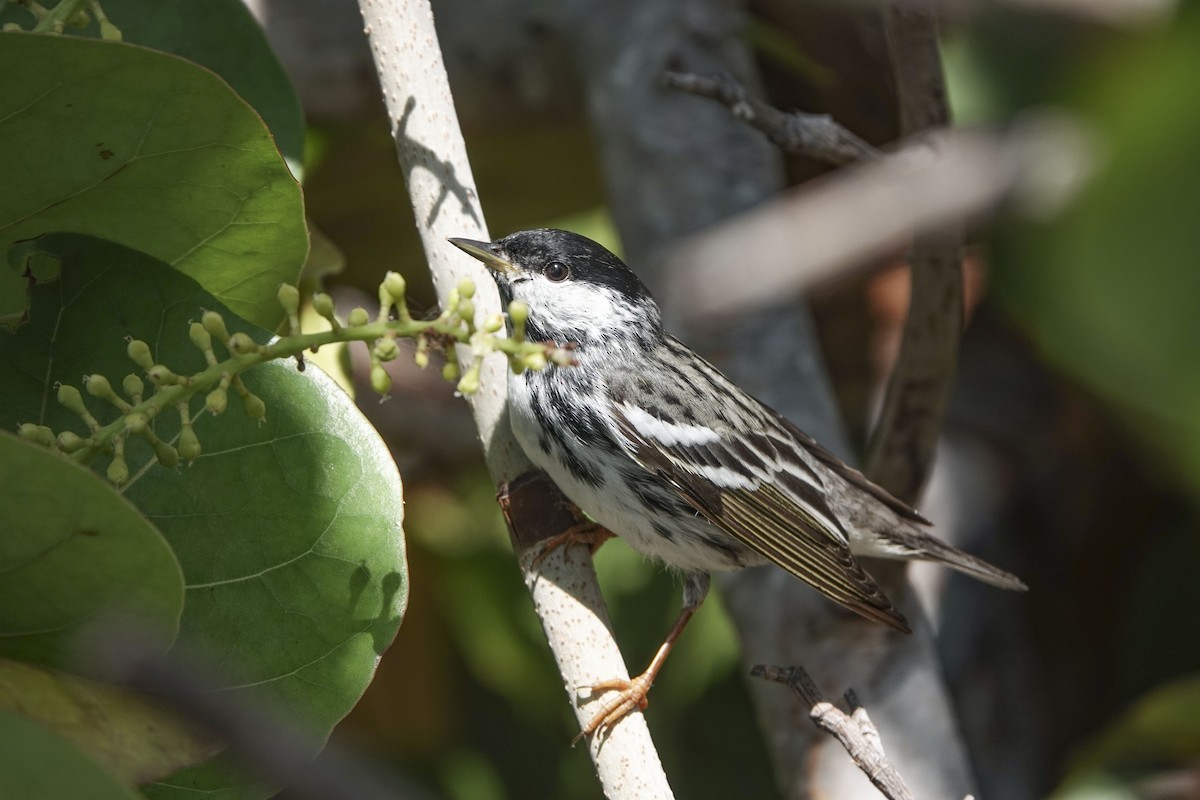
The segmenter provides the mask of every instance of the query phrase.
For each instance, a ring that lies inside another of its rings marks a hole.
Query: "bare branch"
[[[477,285],[476,308],[481,318],[501,311],[497,290],[481,265],[445,242],[451,235],[489,240],[448,83],[428,0],[359,0],[417,223],[438,294],[442,302],[464,276]],[[591,717],[576,701],[577,686],[627,673],[608,627],[607,615],[589,560],[555,552],[538,564],[540,575],[525,569],[535,604],[581,726]],[[637,796],[671,797],[671,792],[646,726],[635,716],[589,747],[605,795],[613,800]],[[485,363],[478,392],[469,399],[491,475],[498,487],[507,488],[532,468],[513,437],[505,414],[507,365],[501,356]],[[548,485],[538,503],[509,509],[508,519],[519,549],[538,538],[527,531],[546,531],[541,520],[567,502],[557,490]]]
[[[663,75],[663,84],[668,87],[711,99],[728,107],[733,115],[766,134],[770,141],[789,152],[802,155],[837,166],[847,164],[878,155],[878,150],[836,122],[827,115],[810,114],[798,111],[790,113],[782,112],[757,97],[746,92],[740,83],[725,75],[706,76],[668,71]]]
[[[916,234],[909,257],[912,279],[909,308],[898,356],[889,379],[883,405],[868,447],[865,473],[902,500],[914,503],[930,472],[956,367],[958,346],[964,322],[962,256],[965,234],[961,224],[943,226],[938,232]],[[933,6],[908,0],[897,0],[885,9],[884,25],[899,103],[901,136],[905,137],[948,126],[950,117],[937,34],[937,18]]]
[[[886,759],[879,734],[851,690],[845,695],[853,714],[848,715],[826,700],[803,667],[783,667],[756,665],[751,670],[752,676],[788,685],[810,711],[810,716],[816,726],[838,740],[858,767],[889,800],[912,800],[913,796],[895,767]]]
[[[960,130],[924,137],[874,161],[846,168],[833,176],[790,191],[748,212],[682,240],[666,255],[667,298],[673,312],[694,322],[718,315],[731,318],[757,307],[776,303],[846,271],[901,250],[912,235],[978,219],[1010,199],[1031,211],[1051,210],[1077,185],[1086,171],[1088,147],[1078,126],[1058,116],[1031,118],[1003,136]],[[751,276],[735,268],[752,254],[754,269]]]

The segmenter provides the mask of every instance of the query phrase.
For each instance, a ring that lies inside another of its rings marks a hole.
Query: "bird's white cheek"
[[[572,282],[554,283],[540,276],[535,276],[514,285],[514,298],[525,302],[530,309],[530,316],[539,328],[549,333],[570,331],[585,338],[597,337],[614,328],[626,327],[635,323],[627,304],[619,303],[613,292],[607,288]]]

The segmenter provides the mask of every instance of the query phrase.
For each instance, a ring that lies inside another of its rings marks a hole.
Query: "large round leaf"
[[[185,59],[135,46],[87,39],[6,32],[0,34],[0,175],[0,251],[7,254],[12,243],[54,231],[89,233],[141,250],[191,276],[242,317],[273,328],[283,316],[272,295],[279,282],[295,280],[307,254],[307,238],[300,191],[258,115],[215,74]],[[20,315],[25,286],[8,271],[0,269],[0,315]]]
[[[160,533],[102,478],[50,450],[6,433],[0,434],[0,542],[0,656],[49,664],[60,662],[79,633],[101,613],[128,616],[130,622],[169,645],[175,637],[183,604],[183,579],[178,562]]]
[[[229,410],[221,417],[199,416],[194,425],[205,452],[191,465],[169,470],[152,461],[148,445],[135,439],[126,446],[132,478],[124,493],[168,538],[186,577],[186,599],[178,646],[181,652],[207,660],[232,694],[279,708],[312,730],[324,733],[352,707],[370,679],[378,658],[396,633],[407,595],[399,478],[389,451],[342,390],[311,365],[302,374],[292,363],[264,365],[245,375],[245,383],[266,401],[266,423],[251,421],[232,391]],[[158,360],[182,375],[203,367],[204,361],[187,336],[188,321],[221,304],[188,278],[139,253],[88,237],[56,234],[39,240],[37,248],[61,260],[61,278],[33,288],[30,322],[0,339],[0,428],[28,421],[79,430],[79,420],[52,401],[53,381],[77,382],[82,373],[104,372],[116,387],[132,366],[125,356],[125,335],[147,340]],[[179,793],[160,785],[154,796],[192,796],[194,787],[216,791],[240,779],[202,768],[178,777]],[[166,412],[155,419],[157,434],[168,440],[178,432],[178,414]],[[267,334],[226,313],[230,331],[245,330],[262,342]],[[98,400],[89,404],[102,422],[113,417]]]
[[[259,25],[242,0],[206,0],[202,3],[185,0],[106,0],[103,9],[109,20],[121,30],[123,41],[175,54],[207,67],[220,76],[259,113],[273,134],[278,148],[291,163],[303,163],[304,126],[299,99]],[[0,23],[11,23],[30,31],[36,22],[33,11],[16,3],[0,10]],[[83,31],[67,26],[65,33],[99,37],[99,26],[93,21]]]

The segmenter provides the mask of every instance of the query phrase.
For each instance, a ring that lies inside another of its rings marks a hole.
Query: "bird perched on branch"
[[[508,375],[508,407],[514,435],[530,460],[550,476],[566,496],[603,527],[625,539],[636,550],[678,571],[684,578],[682,610],[672,630],[645,672],[631,680],[601,681],[592,690],[618,690],[579,735],[607,728],[636,708],[645,708],[648,690],[670,650],[708,591],[711,572],[773,563],[855,613],[908,633],[906,620],[854,557],[932,560],[1004,589],[1025,589],[1021,580],[927,534],[928,520],[832,454],[776,412],[738,388],[708,362],[663,330],[660,310],[644,285],[621,260],[596,242],[567,231],[544,229],[514,233],[494,242],[449,240],[490,269],[506,307],[518,300],[528,309],[523,329],[528,340],[574,347],[575,364]]]

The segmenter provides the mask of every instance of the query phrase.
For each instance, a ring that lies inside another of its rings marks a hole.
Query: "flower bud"
[[[42,425],[38,425],[31,423],[22,423],[18,429],[18,433],[21,438],[49,447],[54,447],[56,439],[54,433],[49,427]]]
[[[104,375],[98,374],[93,374],[85,377],[84,381],[85,387],[89,394],[95,397],[103,399],[108,399],[114,396],[114,392],[109,381]]]
[[[189,336],[194,346],[203,352],[207,353],[212,350],[212,336],[202,323],[198,322],[192,322],[189,327]]]
[[[123,41],[123,32],[107,18],[98,19],[99,26],[99,30],[102,40],[119,42]]]
[[[227,391],[224,387],[218,386],[207,395],[205,402],[207,410],[214,415],[218,415],[222,413],[226,410],[228,400]]]
[[[109,481],[114,484],[119,486],[128,481],[130,473],[126,462],[123,455],[119,454],[114,456],[107,468],[106,475]]]
[[[136,403],[139,402],[144,390],[144,384],[140,377],[132,373],[125,376],[123,380],[123,390],[126,395]]]
[[[314,310],[321,316],[331,322],[334,322],[334,304],[331,296],[325,293],[316,293],[312,299],[312,305]]]
[[[428,347],[429,349],[429,340],[427,336],[420,333],[417,337],[417,342],[416,351],[414,355],[414,363],[421,369],[425,369],[429,363]]]
[[[236,332],[228,339],[228,347],[231,353],[235,355],[241,355],[257,351],[258,346],[249,335],[243,332]]]
[[[406,281],[404,277],[398,273],[389,271],[385,274],[383,285],[393,300],[398,305],[404,302],[406,291]]]
[[[179,377],[163,364],[153,364],[147,371],[147,378],[156,386],[167,386],[179,383]]]
[[[482,330],[487,333],[495,333],[502,329],[504,325],[504,321],[502,315],[498,314],[493,314],[483,321]]]
[[[203,313],[201,319],[201,324],[211,337],[220,342],[228,342],[230,337],[223,318],[220,313],[210,310]]]
[[[88,413],[83,401],[81,394],[77,388],[66,384],[63,384],[58,387],[57,399],[60,404],[72,412],[81,416]]]
[[[480,372],[477,366],[471,366],[466,372],[456,386],[458,392],[464,395],[473,394],[479,390],[480,376]]]
[[[178,451],[181,457],[188,462],[194,461],[200,454],[202,449],[197,437],[191,425],[187,424],[181,431],[179,440]]]
[[[166,467],[175,467],[179,462],[179,453],[173,446],[166,442],[159,440],[154,443],[155,456],[160,463]]]
[[[538,371],[544,369],[547,365],[546,355],[542,352],[532,352],[524,356],[523,360],[526,368],[533,371]]]
[[[447,361],[443,366],[442,371],[442,375],[445,380],[449,382],[454,382],[458,380],[460,376],[460,370],[458,364],[452,361]]]
[[[73,453],[81,449],[89,444],[89,440],[85,439],[70,431],[64,431],[57,435],[56,443],[59,449],[66,453]]]
[[[355,307],[349,314],[347,321],[349,326],[355,327],[367,325],[369,321],[369,316],[366,310],[361,307]]]
[[[469,299],[473,297],[476,291],[475,283],[469,278],[464,278],[459,283],[457,288],[462,298]]]
[[[395,340],[389,336],[385,336],[375,342],[374,352],[380,361],[390,361],[395,359],[399,353],[399,348]]]
[[[513,328],[513,338],[519,341],[523,341],[525,337],[525,328],[528,317],[529,310],[527,305],[520,301],[515,301],[509,304],[508,312]]]
[[[372,365],[370,372],[370,379],[372,387],[377,394],[386,395],[390,390],[392,381],[391,377],[385,368],[379,362]]]
[[[300,299],[298,288],[292,284],[282,283],[277,290],[277,299],[284,311],[289,315],[298,313]]]
[[[155,364],[148,344],[142,340],[132,339],[127,346],[127,353],[130,359],[144,370],[148,370]]]
[[[266,408],[263,400],[252,392],[247,392],[242,398],[244,406],[247,416],[256,421],[260,422],[265,419]]]

